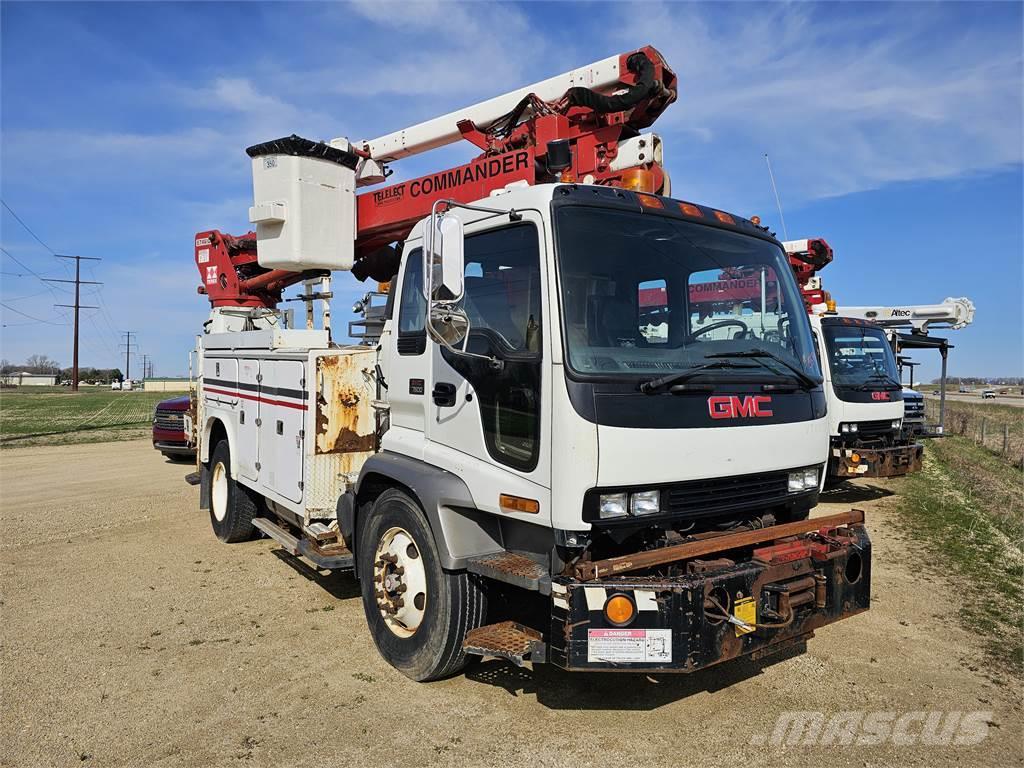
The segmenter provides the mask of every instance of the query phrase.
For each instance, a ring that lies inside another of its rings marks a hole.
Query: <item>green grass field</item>
[[[20,387],[0,390],[0,448],[98,442],[146,437],[150,432],[153,411],[157,403],[176,394],[160,392],[128,392],[112,391],[105,387],[83,387],[77,394],[64,387]]]
[[[952,436],[927,442],[923,472],[908,476],[901,490],[900,513],[909,534],[924,544],[933,556],[921,568],[955,578],[961,587],[957,620],[984,638],[995,671],[1024,672],[1024,637],[1020,631],[1024,623],[1024,493],[1024,473],[1011,459],[975,443],[971,437]]]

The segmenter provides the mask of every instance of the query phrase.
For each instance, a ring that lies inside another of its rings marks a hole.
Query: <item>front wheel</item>
[[[450,572],[442,569],[437,548],[426,517],[416,502],[402,491],[393,489],[384,492],[376,501],[361,525],[357,555],[364,609],[371,634],[380,653],[391,665],[413,680],[426,681],[447,677],[461,670],[468,660],[461,646],[468,630],[482,625],[486,609],[485,595],[476,578],[465,572]]]
[[[210,461],[210,518],[214,532],[221,541],[228,543],[246,541],[254,537],[256,530],[251,521],[257,516],[257,506],[255,493],[234,481],[230,469],[230,448],[227,440],[221,440],[214,448]]]

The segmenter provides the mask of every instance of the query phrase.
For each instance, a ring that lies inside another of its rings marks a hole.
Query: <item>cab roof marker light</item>
[[[720,211],[715,210],[713,213],[716,219],[721,222],[726,224],[735,225],[735,222],[732,216],[727,213]]]
[[[654,208],[660,209],[664,208],[664,204],[661,199],[647,194],[638,194],[637,196],[640,203],[643,207]]]
[[[682,213],[689,216],[698,217],[703,217],[703,214],[699,207],[693,204],[686,202],[679,202],[678,204]]]

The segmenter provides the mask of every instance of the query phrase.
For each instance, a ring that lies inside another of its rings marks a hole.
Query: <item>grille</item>
[[[924,411],[925,407],[923,401],[904,400],[904,407],[905,413],[920,413]]]
[[[157,409],[154,420],[154,424],[157,428],[174,431],[184,431],[184,412],[161,409]]]
[[[694,481],[678,484],[663,491],[668,512],[675,514],[702,516],[748,508],[762,508],[788,501],[796,495],[787,493],[788,471]]]
[[[876,421],[871,421],[857,422],[858,428],[858,434],[862,437],[867,437],[893,433],[892,424],[892,420],[878,420]]]

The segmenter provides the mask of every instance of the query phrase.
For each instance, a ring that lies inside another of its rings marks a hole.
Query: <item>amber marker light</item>
[[[537,514],[540,510],[540,506],[539,501],[507,494],[501,494],[499,498],[499,506],[502,511],[508,513],[515,512],[520,513]]]
[[[621,594],[615,594],[606,601],[604,608],[605,617],[609,623],[615,626],[625,626],[631,623],[635,617],[636,611],[634,603],[628,596]]]

